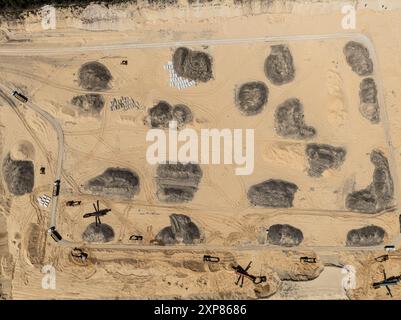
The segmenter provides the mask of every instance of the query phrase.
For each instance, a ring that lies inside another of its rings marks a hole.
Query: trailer
[[[56,230],[55,226],[54,226],[49,229],[48,228],[48,232],[51,236],[55,242],[58,242],[62,240],[62,237],[58,231]]]
[[[28,98],[22,94],[16,91],[13,91],[12,95],[18,100],[23,103],[24,103],[28,102]]]
[[[58,196],[60,191],[60,180],[56,180],[53,185],[53,196]]]

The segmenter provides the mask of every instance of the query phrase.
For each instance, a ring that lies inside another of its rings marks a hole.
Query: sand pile
[[[373,78],[366,78],[361,81],[359,94],[360,100],[360,105],[359,109],[362,116],[369,120],[371,123],[375,124],[380,122],[380,113],[379,106],[377,98],[377,89],[376,84]]]
[[[347,235],[346,244],[348,246],[373,246],[382,244],[386,234],[384,229],[378,226],[372,225],[368,226],[358,229],[354,229],[349,231]]]
[[[85,241],[90,242],[109,242],[113,240],[115,235],[113,230],[112,227],[104,223],[96,225],[95,221],[94,223],[89,224],[88,226],[85,230],[82,235],[82,239]]]
[[[248,82],[241,85],[236,95],[236,104],[238,108],[243,115],[249,116],[259,114],[263,109],[268,100],[268,96],[269,92],[266,84],[260,81],[255,81],[253,82]]]
[[[155,239],[161,244],[166,245],[170,245],[179,243],[190,244],[197,243],[200,239],[200,233],[199,229],[191,220],[188,216],[180,214],[171,214],[170,217],[171,226],[165,227],[157,234]]]
[[[296,246],[300,244],[303,240],[303,234],[301,230],[290,225],[286,224],[276,224],[269,227],[268,236],[268,241],[270,244],[283,246],[287,247]]]
[[[79,70],[78,73],[79,86],[86,90],[95,91],[101,91],[109,89],[109,84],[112,79],[112,76],[110,72],[107,67],[100,63],[95,61],[91,61],[93,62],[88,62],[82,65]]]
[[[345,159],[346,152],[344,148],[331,146],[326,144],[317,144],[311,143],[306,146],[306,154],[309,165],[308,174],[313,177],[320,177],[325,170],[332,169],[337,169],[341,166]]]
[[[280,180],[271,179],[261,183],[251,186],[247,194],[249,200],[252,205],[265,207],[280,208],[287,208],[293,206],[294,195],[298,188],[295,184],[286,181]]]
[[[373,71],[373,63],[370,57],[369,51],[366,47],[359,43],[354,41],[349,41],[345,46],[343,50],[347,62],[351,67],[353,72],[354,72],[360,76],[365,76],[370,75]]]
[[[78,108],[79,112],[86,114],[90,114],[94,115],[100,113],[104,107],[105,103],[105,101],[102,95],[96,94],[84,94],[86,95],[81,95],[73,97],[71,101],[71,104]]]
[[[19,196],[32,192],[34,184],[34,165],[32,161],[26,160],[12,160],[9,153],[4,160],[2,168],[4,180],[10,193],[14,195]]]
[[[299,99],[292,98],[285,101],[277,107],[275,114],[275,129],[278,135],[286,138],[299,139],[308,139],[314,137],[316,133],[316,129],[312,127],[305,124],[304,117],[303,106]]]
[[[203,174],[199,165],[190,163],[186,164],[179,163],[175,164],[166,163],[168,164],[160,164],[157,169],[157,175],[156,179],[158,187],[158,191],[157,193],[159,200],[167,202],[184,202],[192,200],[198,188],[198,184],[199,184]]]
[[[289,49],[286,45],[275,45],[271,47],[271,52],[267,58],[265,62],[265,72],[266,76],[273,84],[278,85],[282,85],[290,82],[294,79],[295,75],[295,68],[293,62],[293,58],[291,53]]]
[[[169,121],[177,121],[177,128],[181,128],[188,123],[192,122],[193,118],[192,112],[190,108],[185,105],[181,104],[175,105],[173,108],[167,101],[159,101],[156,105],[148,110],[148,116],[146,119],[146,121],[150,127],[155,128],[159,128],[164,129],[169,127]]]
[[[139,179],[138,175],[134,172],[128,169],[124,168],[107,168],[101,175],[89,180],[84,187],[92,193],[97,195],[114,196],[120,196],[128,198],[133,198],[135,194],[139,191]]]
[[[394,191],[393,182],[390,171],[388,161],[382,152],[378,150],[374,150],[371,154],[370,159],[375,167],[372,183],[364,189],[353,192],[347,195],[346,202],[346,207],[352,211],[368,213],[377,213],[391,206],[393,201],[393,197]]]

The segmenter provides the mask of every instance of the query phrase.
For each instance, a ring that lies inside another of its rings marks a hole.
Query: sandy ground
[[[374,257],[384,254],[384,250],[347,252],[342,250],[349,230],[372,224],[382,227],[387,232],[386,241],[398,235],[400,230],[397,210],[371,215],[350,212],[344,207],[347,193],[366,187],[372,180],[373,167],[368,154],[375,148],[388,155],[396,188],[401,163],[400,154],[398,89],[400,41],[390,30],[398,27],[401,13],[395,2],[387,1],[383,8],[374,1],[361,1],[358,6],[356,32],[367,35],[374,45],[377,56],[374,78],[382,83],[388,121],[373,125],[361,117],[358,108],[359,77],[346,64],[342,49],[349,39],[264,42],[241,44],[194,46],[190,49],[205,51],[213,57],[213,80],[181,91],[169,86],[169,74],[163,67],[171,58],[175,48],[127,49],[44,56],[0,56],[0,83],[20,89],[61,124],[65,137],[64,181],[57,218],[57,228],[65,239],[84,246],[81,236],[88,223],[81,215],[91,210],[93,201],[100,199],[101,206],[113,209],[102,221],[112,226],[116,234],[113,245],[133,245],[129,238],[133,234],[144,235],[143,244],[148,245],[162,227],[169,225],[169,215],[173,213],[186,214],[200,227],[205,250],[224,258],[219,265],[208,266],[202,262],[203,252],[180,249],[148,251],[138,248],[134,250],[88,249],[90,259],[84,264],[70,258],[70,248],[58,247],[46,233],[50,211],[38,205],[36,198],[44,194],[51,195],[57,155],[56,135],[51,126],[31,109],[21,106],[22,119],[1,99],[0,123],[2,159],[22,141],[29,141],[34,147],[35,185],[31,195],[13,197],[5,190],[1,194],[2,217],[6,222],[0,223],[0,253],[2,264],[0,281],[4,281],[8,296],[16,299],[79,298],[265,298],[276,292],[273,299],[387,299],[385,288],[374,290],[370,283],[381,280],[383,265],[388,275],[399,275],[397,255],[382,264],[375,262]],[[159,9],[144,7],[115,8],[108,10],[95,6],[73,13],[59,11],[57,30],[43,31],[36,15],[31,15],[23,22],[1,24],[13,40],[0,47],[33,49],[45,47],[101,45],[107,43],[144,43],[204,39],[230,39],[282,35],[348,33],[341,28],[342,17],[339,4],[334,2],[315,4],[289,1],[262,7],[256,2],[242,6],[220,2],[189,7],[180,2],[178,6]],[[162,99],[173,105],[183,103],[191,108],[195,118],[190,128],[255,128],[255,172],[248,176],[236,176],[232,165],[202,166],[203,176],[194,200],[180,205],[162,203],[156,196],[156,167],[148,164],[145,159],[147,126],[143,122],[149,108]],[[277,105],[291,97],[297,97],[304,103],[306,123],[316,128],[318,135],[313,142],[345,147],[348,159],[339,170],[327,170],[320,179],[308,177],[304,152],[306,141],[279,138],[274,130],[274,112]],[[78,114],[70,102],[73,97],[87,92],[78,86],[77,75],[79,67],[89,61],[97,61],[107,66],[113,77],[110,89],[102,92],[106,105],[99,116],[85,116]],[[115,166],[133,169],[140,177],[140,191],[132,201],[90,195],[82,188],[87,180],[102,173],[106,168]],[[245,195],[249,187],[270,178],[289,180],[299,186],[292,209],[269,209],[251,207]],[[285,43],[291,50],[297,72],[294,81],[285,86],[275,86],[267,80],[262,67],[271,45]],[[256,117],[243,117],[234,106],[235,87],[247,81],[263,81],[269,86],[269,97],[266,109]],[[275,223],[288,223],[302,230],[304,237],[301,250],[239,250],[233,249],[265,243],[265,229]],[[236,277],[229,263],[245,265],[253,260],[252,272],[268,276],[268,286],[255,286],[245,279],[244,289],[234,285]],[[341,285],[342,274],[339,265],[354,264],[357,274],[356,289],[344,292]],[[57,284],[56,291],[41,288],[43,265],[52,265],[56,268]],[[111,101],[122,96],[131,97],[142,106],[139,110],[111,111]],[[309,247],[331,247],[326,251],[318,251],[318,265],[299,264],[299,259]],[[288,274],[298,277],[318,278],[307,282],[289,281]],[[82,207],[65,207],[65,200],[82,200]],[[401,289],[394,287],[394,298],[401,298]],[[47,175],[39,175],[41,165],[47,168]],[[128,66],[120,65],[122,58],[129,61]],[[399,202],[397,188],[395,205]]]

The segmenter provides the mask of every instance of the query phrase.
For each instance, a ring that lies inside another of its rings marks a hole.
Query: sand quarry
[[[194,3],[179,2],[163,6],[144,4],[105,7],[98,5],[72,10],[58,9],[56,30],[42,30],[39,13],[31,13],[18,20],[6,20],[0,26],[0,84],[19,91],[58,122],[64,136],[61,186],[56,216],[51,218],[51,207],[42,206],[37,199],[45,194],[51,197],[59,152],[57,134],[51,123],[27,104],[20,103],[0,86],[0,145],[2,176],[0,187],[0,294],[4,299],[146,299],[150,298],[213,299],[390,299],[385,288],[373,289],[372,283],[383,280],[383,269],[389,277],[401,275],[399,250],[390,253],[388,261],[378,262],[376,258],[385,254],[384,245],[401,245],[399,213],[400,134],[399,114],[400,40],[388,30],[398,27],[401,13],[396,1],[358,1],[356,30],[342,30],[340,2],[276,1],[263,5],[256,1]],[[254,173],[242,176],[236,175],[234,165],[149,165],[146,159],[146,134],[151,127],[166,130],[169,120],[177,120],[180,129],[191,128],[199,132],[204,128],[255,129],[255,152]],[[266,282],[254,284],[246,278],[242,288],[235,284],[237,277],[232,267],[239,264],[244,268],[250,260],[250,274],[266,276]],[[42,289],[42,267],[52,265],[56,272],[56,289]],[[83,214],[93,211],[93,205],[98,199],[100,207],[112,209],[96,227],[94,218],[84,219]],[[355,267],[355,287],[344,289],[344,265]],[[56,243],[47,232],[54,219],[64,241]],[[83,249],[89,255],[85,261],[72,257],[71,250],[76,247]],[[219,256],[219,263],[203,262],[203,255]],[[392,287],[393,300],[401,298],[401,285]],[[69,200],[82,201],[78,206],[66,206]],[[314,263],[301,262],[300,257],[314,258]],[[142,235],[141,240],[132,240],[131,235]]]

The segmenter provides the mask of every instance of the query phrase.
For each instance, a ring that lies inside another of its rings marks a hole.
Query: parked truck
[[[24,103],[28,102],[28,98],[22,94],[16,91],[13,91],[12,95],[21,102]]]
[[[60,180],[56,180],[54,183],[53,188],[53,196],[58,196],[60,191]]]

